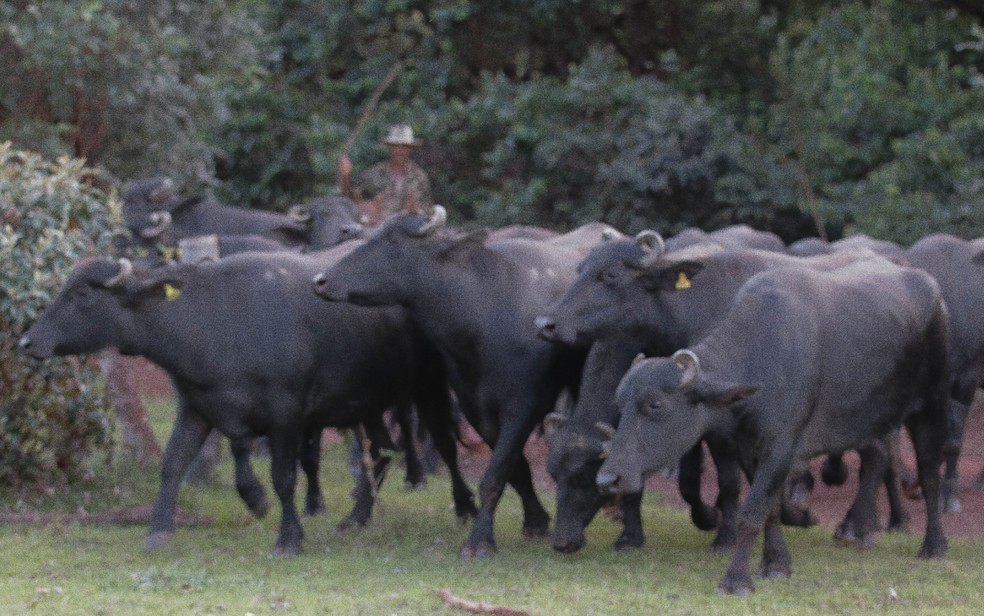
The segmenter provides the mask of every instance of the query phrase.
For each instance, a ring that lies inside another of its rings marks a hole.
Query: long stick
[[[356,140],[374,111],[379,99],[384,91],[389,87],[404,67],[404,61],[397,61],[377,87],[367,102],[365,107],[356,124],[346,142],[341,154],[347,156],[350,152]]]

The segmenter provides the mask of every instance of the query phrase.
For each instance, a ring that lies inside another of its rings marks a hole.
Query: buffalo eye
[[[83,306],[87,306],[91,304],[92,300],[92,290],[85,286],[80,286],[75,288],[72,294],[74,300]]]
[[[600,281],[606,284],[611,284],[615,283],[619,280],[620,276],[620,272],[614,269],[608,269],[600,271],[599,277]]]
[[[651,398],[645,398],[639,402],[638,409],[639,414],[645,416],[650,416],[660,411],[662,407],[662,403],[659,399]]]

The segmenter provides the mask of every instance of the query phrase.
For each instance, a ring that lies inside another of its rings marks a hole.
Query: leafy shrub
[[[0,423],[0,484],[13,485],[44,482],[75,472],[90,454],[109,443],[109,423],[99,383],[99,370],[89,362],[72,359],[53,359],[41,363],[16,355],[16,345],[22,333],[57,292],[74,263],[87,253],[107,249],[113,226],[115,202],[89,183],[91,172],[81,160],[63,157],[52,163],[33,153],[15,150],[9,142],[0,144],[0,271],[4,280],[0,288]]]

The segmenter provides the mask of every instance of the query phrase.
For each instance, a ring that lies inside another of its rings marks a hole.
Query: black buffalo
[[[149,247],[161,241],[169,246],[186,237],[211,234],[230,235],[259,235],[289,246],[300,246],[307,242],[309,233],[309,220],[305,217],[294,217],[280,213],[229,206],[203,197],[182,197],[177,193],[173,183],[169,178],[158,177],[139,180],[127,187],[120,196],[123,202],[122,214],[124,223],[133,235]]]
[[[385,223],[361,246],[316,280],[316,291],[326,299],[370,305],[402,305],[447,360],[450,379],[466,418],[492,449],[492,455],[480,485],[480,511],[461,553],[464,558],[491,555],[496,549],[493,527],[494,513],[507,481],[521,497],[524,513],[523,531],[526,537],[544,537],[550,520],[534,491],[529,467],[522,448],[535,427],[552,408],[562,390],[576,388],[585,352],[550,344],[535,337],[534,317],[562,294],[575,277],[575,267],[592,245],[602,240],[604,225],[592,225],[567,234],[545,239],[518,238],[489,241],[486,231],[460,235],[444,228],[444,209],[437,206],[432,217],[404,214]]]
[[[475,512],[471,494],[457,472],[455,443],[451,433],[446,379],[440,359],[412,328],[400,308],[372,309],[324,302],[311,293],[311,278],[351,248],[347,246],[309,256],[284,253],[245,253],[209,263],[139,270],[106,258],[91,258],[80,263],[50,306],[20,341],[20,350],[38,357],[94,352],[107,347],[147,357],[168,371],[180,399],[177,419],[165,453],[161,487],[153,509],[147,546],[152,549],[167,541],[173,532],[178,485],[211,427],[230,437],[235,453],[259,434],[270,437],[273,483],[284,512],[274,553],[291,554],[300,551],[303,532],[294,503],[298,450],[302,450],[302,465],[316,465],[310,441],[325,426],[379,425],[380,415],[390,406],[415,400],[454,478],[455,503],[459,516],[466,517]],[[258,506],[258,485],[247,465],[237,464],[237,487],[249,505]],[[369,514],[357,504],[345,523],[364,523]],[[309,486],[308,510],[317,509],[320,487]],[[240,450],[237,463],[246,457]]]
[[[728,251],[715,244],[690,244],[685,248],[664,253],[653,232],[644,232],[634,240],[618,239],[597,246],[579,267],[579,277],[561,300],[536,320],[542,337],[567,344],[593,344],[582,385],[584,392],[570,416],[552,415],[548,467],[558,486],[558,510],[553,536],[554,547],[561,551],[574,551],[584,544],[583,530],[605,501],[591,482],[601,464],[605,425],[617,425],[619,413],[614,401],[615,387],[637,354],[666,355],[701,338],[723,317],[740,286],[757,272],[776,267],[837,268],[861,258],[879,258],[871,252],[862,250],[804,259],[773,251],[753,250]],[[720,553],[733,547],[739,483],[738,469],[728,442],[708,433],[709,447],[717,467],[720,518],[700,501],[699,489],[702,459],[700,446],[687,453],[680,465],[680,491],[691,508],[692,521],[701,529],[719,528],[711,546]],[[868,542],[876,530],[861,522],[864,514],[853,507],[836,535],[849,541]],[[615,547],[642,545],[643,537],[638,512],[625,513],[626,528]],[[892,508],[890,527],[897,528],[905,523],[905,515],[890,475],[887,480]],[[787,505],[783,510],[783,522],[799,525],[812,524],[810,513]],[[594,362],[594,356],[604,353],[604,359]]]
[[[799,268],[777,268],[755,275],[743,285],[724,319],[702,340],[668,358],[646,359],[629,371],[618,387],[617,402],[623,417],[596,480],[603,491],[641,491],[646,474],[673,463],[709,430],[731,435],[752,485],[738,516],[736,552],[718,590],[743,595],[753,591],[749,560],[757,537],[765,529],[761,573],[766,578],[789,576],[792,560],[782,536],[777,507],[786,478],[795,463],[826,452],[877,447],[879,439],[905,422],[912,437],[927,503],[927,527],[920,557],[943,557],[948,549],[937,505],[940,461],[947,434],[947,411],[950,383],[947,310],[938,286],[929,274],[880,260],[866,260],[828,272]]]
[[[984,238],[968,241],[946,234],[934,234],[923,238],[904,251],[904,257],[911,266],[919,268],[931,274],[939,284],[950,314],[951,326],[951,357],[953,376],[951,392],[951,431],[944,453],[945,471],[941,494],[945,511],[956,511],[960,509],[957,468],[967,414],[977,390],[984,382],[984,320],[980,309],[981,299],[984,295]]]

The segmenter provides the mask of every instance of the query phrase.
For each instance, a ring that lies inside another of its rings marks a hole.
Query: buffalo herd
[[[825,455],[824,480],[844,480],[843,453],[857,450],[861,461],[857,495],[835,535],[845,541],[868,545],[880,530],[875,498],[883,485],[891,502],[890,528],[907,523],[898,488],[906,469],[897,455],[900,437],[910,439],[917,464],[914,485],[929,504],[920,558],[943,557],[948,550],[940,513],[960,509],[956,472],[967,411],[984,378],[984,326],[976,304],[984,294],[984,242],[937,234],[905,247],[859,235],[833,242],[811,238],[787,246],[775,235],[738,225],[709,233],[693,228],[665,239],[653,230],[630,236],[597,222],[563,234],[528,226],[467,232],[449,229],[444,208],[395,216],[374,229],[363,228],[353,202],[336,196],[293,208],[286,214],[246,210],[199,198],[181,198],[166,177],[136,181],[123,194],[123,217],[130,234],[125,256],[95,256],[78,262],[61,290],[19,342],[20,352],[37,358],[90,353],[109,348],[148,358],[168,372],[178,396],[177,416],[167,447],[145,547],[155,549],[172,537],[179,484],[212,430],[230,438],[238,492],[251,511],[262,516],[269,507],[249,456],[254,437],[268,438],[273,486],[282,508],[275,554],[301,552],[303,529],[293,501],[298,467],[308,479],[304,513],[317,514],[325,505],[317,477],[323,427],[357,428],[365,455],[346,526],[367,524],[387,459],[379,452],[390,436],[383,415],[416,416],[451,474],[455,515],[472,523],[460,556],[471,559],[495,554],[494,514],[507,484],[521,497],[524,537],[547,538],[559,552],[574,552],[585,544],[584,528],[616,496],[625,528],[613,548],[626,551],[644,545],[640,501],[649,474],[673,468],[696,527],[716,530],[710,549],[734,555],[718,587],[723,594],[747,594],[753,590],[750,562],[757,538],[762,537],[761,577],[788,577],[792,559],[780,526],[813,522],[802,488],[811,484],[809,459]],[[475,499],[457,466],[459,413],[492,450]],[[541,425],[550,448],[546,468],[556,483],[555,525],[536,492],[523,445]],[[701,501],[705,447],[716,470],[718,495],[714,504]]]

